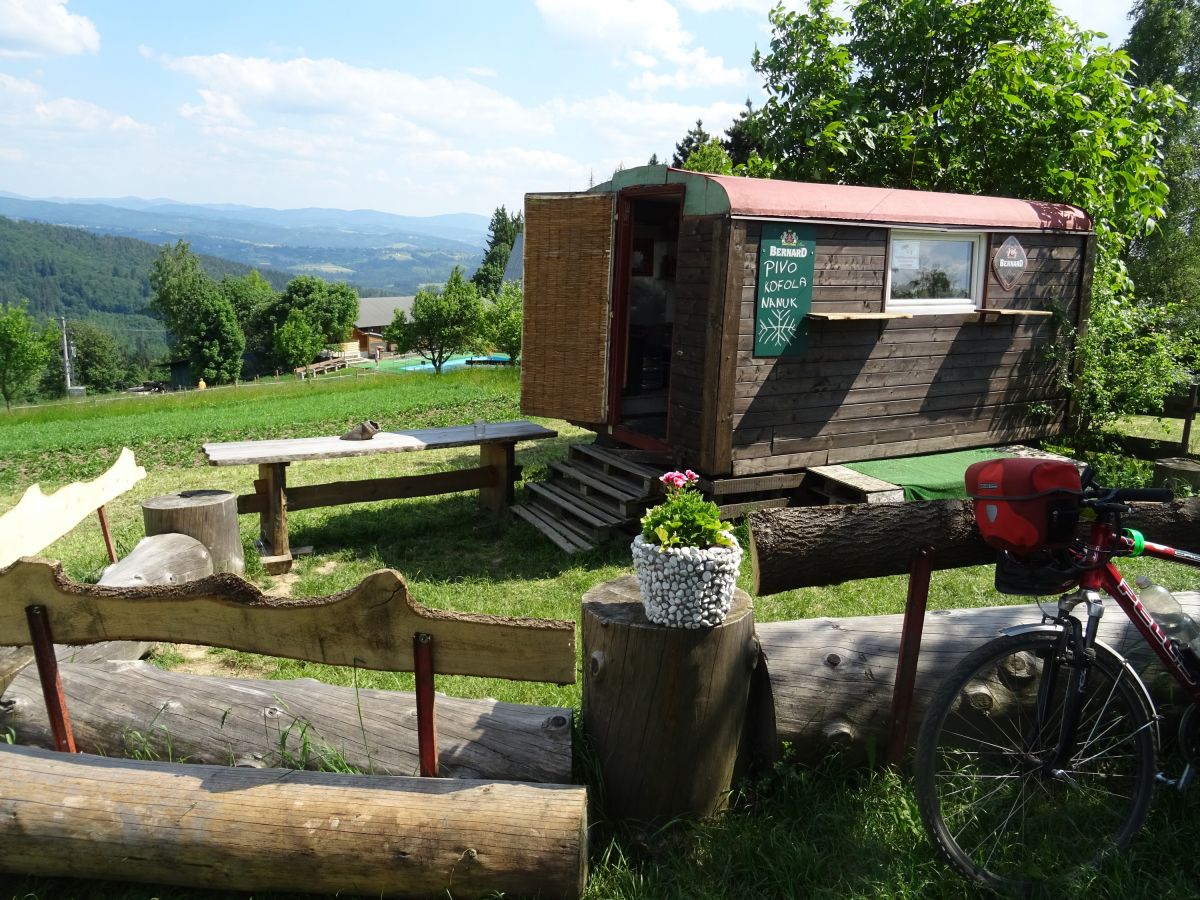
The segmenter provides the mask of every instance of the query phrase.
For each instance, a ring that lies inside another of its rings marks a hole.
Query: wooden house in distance
[[[812,466],[1005,443],[1055,435],[1063,426],[1067,402],[1049,353],[1085,316],[1094,259],[1094,237],[1088,216],[1072,206],[1012,199],[708,175],[656,166],[628,169],[584,194],[527,194],[525,206],[525,309],[521,404],[523,413],[566,419],[607,436],[618,446],[659,452],[700,472],[716,495],[795,485],[797,471]]]

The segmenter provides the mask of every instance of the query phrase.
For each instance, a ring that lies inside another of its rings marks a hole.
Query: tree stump
[[[1193,494],[1200,493],[1200,461],[1186,458],[1167,458],[1158,460],[1154,463],[1153,474],[1153,484],[1157,487],[1169,487],[1179,496],[1189,492]]]
[[[217,490],[188,490],[149,499],[142,504],[146,536],[170,533],[180,533],[196,539],[206,546],[212,556],[213,570],[218,573],[227,572],[242,575],[245,570],[244,555],[238,523],[237,498],[232,492]]]
[[[591,588],[583,597],[583,728],[598,762],[604,788],[603,802],[608,817],[650,823],[683,815],[706,816],[725,807],[743,732],[752,673],[759,657],[750,598],[738,589],[728,618],[719,626],[707,629],[682,629],[655,625],[646,618],[635,576],[626,576]]]

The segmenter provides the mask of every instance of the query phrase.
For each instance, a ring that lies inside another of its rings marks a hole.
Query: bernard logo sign
[[[1000,285],[1004,291],[1011,291],[1023,276],[1028,266],[1028,258],[1026,252],[1015,236],[1009,236],[997,250],[993,258],[992,264],[994,273]]]

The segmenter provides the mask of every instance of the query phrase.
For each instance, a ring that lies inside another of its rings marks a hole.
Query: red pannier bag
[[[973,500],[976,523],[986,543],[993,547],[1020,555],[1036,550],[1065,546],[1071,542],[1078,522],[1082,487],[1078,468],[1068,461],[1021,457],[986,460],[972,464],[965,472],[966,491]]]

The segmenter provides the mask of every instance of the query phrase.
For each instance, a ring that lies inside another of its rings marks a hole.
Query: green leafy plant
[[[701,495],[694,487],[699,477],[690,469],[683,472],[674,471],[666,473],[659,479],[666,487],[666,499],[660,504],[648,510],[641,520],[643,538],[649,543],[664,547],[692,547],[733,546],[734,539],[725,523],[721,521],[719,510],[715,504]]]

